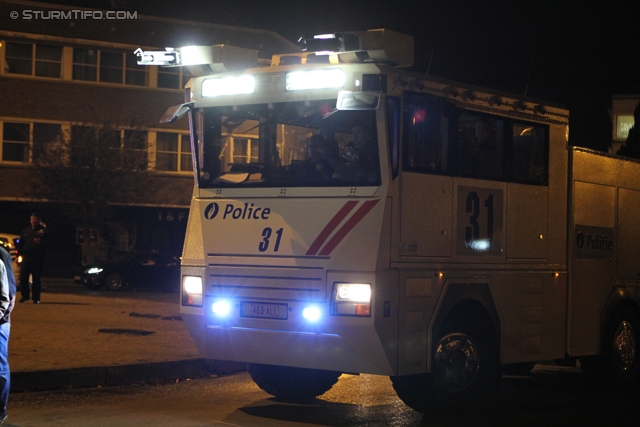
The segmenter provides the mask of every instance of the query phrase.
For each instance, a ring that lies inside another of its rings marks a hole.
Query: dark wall
[[[118,207],[109,212],[100,231],[101,242],[109,245],[97,251],[103,257],[117,257],[121,252],[114,242],[114,238],[108,231],[124,224],[135,232],[135,241],[129,249],[133,252],[143,252],[150,251],[168,253],[177,256],[181,255],[186,229],[188,209],[184,208],[128,207]],[[19,235],[23,229],[30,226],[29,219],[32,212],[38,212],[46,225],[50,234],[49,246],[45,260],[44,277],[72,277],[82,271],[82,247],[77,241],[77,228],[75,223],[61,214],[60,210],[49,204],[8,202],[2,201],[0,205],[0,232]]]

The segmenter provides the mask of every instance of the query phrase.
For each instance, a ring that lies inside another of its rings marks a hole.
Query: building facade
[[[158,121],[168,107],[183,102],[185,84],[191,76],[189,69],[138,66],[134,51],[140,47],[146,50],[164,50],[165,46],[211,45],[224,44],[257,50],[260,61],[268,62],[272,54],[298,51],[298,47],[272,32],[142,16],[133,11],[92,10],[16,0],[0,2],[0,177],[0,232],[17,234],[29,224],[29,214],[35,210],[39,211],[50,230],[52,239],[45,274],[68,275],[83,263],[81,243],[85,237],[81,226],[63,215],[45,197],[34,198],[29,182],[40,148],[62,135],[70,135],[87,126],[99,129],[107,124],[118,132],[118,141],[125,141],[133,134],[144,140],[146,166],[155,179],[154,190],[140,195],[134,200],[120,199],[110,201],[111,206],[99,230],[91,230],[90,237],[95,244],[99,258],[112,258],[123,252],[150,250],[180,255],[184,236],[193,184],[189,135],[186,120],[172,125],[160,125]],[[238,137],[233,143],[236,158],[251,155],[251,139]]]

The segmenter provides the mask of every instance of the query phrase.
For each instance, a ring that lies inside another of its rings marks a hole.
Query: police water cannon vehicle
[[[623,385],[639,380],[640,304],[638,206],[640,202],[640,163],[568,145],[568,111],[562,106],[404,70],[413,63],[413,37],[382,29],[330,34],[300,40],[301,52],[275,55],[270,62],[258,60],[256,51],[224,45],[184,47],[162,51],[137,51],[141,64],[198,68],[185,89],[185,102],[169,109],[161,121],[168,124],[187,114],[191,133],[191,151],[195,181],[181,266],[181,314],[203,358],[245,362],[253,379],[264,391],[284,399],[303,399],[322,395],[345,373],[365,373],[389,376],[401,400],[420,412],[434,405],[455,405],[479,399],[498,384],[502,373],[524,373],[540,360],[580,361],[584,371]]]

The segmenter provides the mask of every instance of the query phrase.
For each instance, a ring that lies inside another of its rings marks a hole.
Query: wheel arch
[[[640,379],[640,359],[634,358],[636,346],[633,339],[624,338],[623,331],[619,329],[623,321],[631,321],[632,329],[637,344],[640,329],[640,287],[617,284],[612,287],[600,310],[599,350],[598,354],[580,357],[581,368],[587,377],[605,386],[625,389],[638,383]]]
[[[427,371],[431,372],[431,356],[434,350],[435,341],[444,327],[455,322],[473,321],[477,325],[489,333],[489,338],[499,351],[500,347],[501,333],[500,321],[488,283],[455,283],[446,287],[442,301],[437,308],[429,328]]]
[[[628,308],[634,311],[636,315],[640,318],[640,287],[636,286],[614,285],[611,290],[604,303],[600,315],[600,330],[599,328],[600,345],[602,345],[602,339],[612,318],[616,312],[624,308]]]

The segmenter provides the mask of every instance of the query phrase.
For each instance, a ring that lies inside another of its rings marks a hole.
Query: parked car
[[[80,282],[89,289],[98,289],[102,287],[111,291],[117,291],[124,287],[145,288],[156,288],[168,291],[179,291],[180,279],[180,260],[176,257],[171,255],[155,253],[132,253],[125,255],[113,262],[96,263],[86,267],[80,278]]]
[[[12,261],[12,266],[17,284],[19,281],[19,264],[17,248],[19,240],[20,235],[12,234],[0,233],[0,244],[10,253]]]

